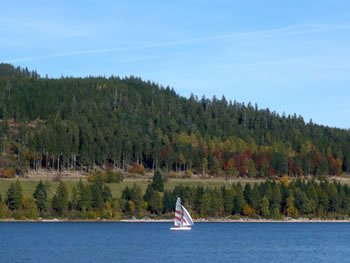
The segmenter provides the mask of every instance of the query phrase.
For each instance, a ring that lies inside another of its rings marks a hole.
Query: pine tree
[[[59,184],[53,199],[52,202],[52,206],[56,211],[58,215],[58,216],[62,216],[63,214],[64,209],[67,209],[68,203],[68,193],[66,185],[61,181]]]
[[[211,211],[210,210],[210,193],[206,192],[202,195],[202,197],[200,201],[200,215],[203,219],[204,218],[209,216]]]
[[[35,199],[37,206],[39,210],[40,211],[44,210],[46,206],[47,198],[47,193],[46,188],[41,179],[38,185],[37,185],[35,190],[33,194],[33,196]]]
[[[164,190],[164,184],[163,177],[160,171],[160,170],[157,169],[153,177],[153,180],[152,185],[154,190],[156,191],[163,192]]]
[[[258,184],[254,184],[250,199],[251,201],[251,205],[254,210],[258,210],[259,208],[260,194],[258,188]]]
[[[126,201],[131,200],[131,196],[129,187],[127,185],[124,190],[122,192],[122,199],[126,200],[128,200]]]
[[[234,197],[235,193],[233,188],[226,189],[225,187],[222,187],[222,191],[223,201],[224,211],[226,215],[231,215],[233,211],[234,205]]]
[[[236,190],[236,194],[234,198],[234,206],[233,210],[235,214],[236,213],[242,214],[243,207],[245,206],[245,202],[243,193],[241,187],[237,187]]]
[[[103,190],[103,201],[106,202],[109,200],[110,202],[112,199],[112,195],[110,187],[106,185],[104,185]]]
[[[101,210],[103,209],[104,203],[104,182],[102,173],[96,173],[94,177],[94,181],[91,185],[92,200],[93,202],[92,204],[94,208],[98,208]],[[108,195],[107,191],[106,194]]]
[[[248,182],[245,186],[244,191],[244,198],[247,203],[249,204],[253,203],[251,201],[251,197],[252,191],[251,186]]]
[[[11,183],[6,194],[6,201],[8,208],[8,209],[13,210],[15,210],[17,207],[16,201],[14,197],[15,193],[13,192],[15,192],[15,188],[13,183]]]
[[[78,194],[77,190],[75,186],[73,186],[72,191],[72,199],[71,201],[72,209],[75,209],[73,210],[77,209],[78,205]]]
[[[265,196],[261,199],[260,206],[260,210],[263,217],[268,218],[270,217],[269,202],[268,198]]]
[[[271,209],[274,211],[276,207],[278,210],[280,209],[280,205],[282,197],[281,195],[280,188],[279,184],[274,184],[272,188],[272,192],[270,201],[271,205]]]
[[[171,192],[166,190],[165,192],[164,190],[163,201],[163,208],[164,213],[171,213],[169,212],[173,211],[174,207],[174,202],[175,204],[173,196]]]
[[[6,195],[6,201],[7,205],[10,210],[18,210],[21,208],[22,204],[23,197],[22,188],[18,179],[15,183],[11,183]]]
[[[79,189],[79,195],[78,206],[79,210],[90,210],[92,206],[92,193],[90,185],[83,185],[81,189]]]
[[[146,191],[143,198],[145,202],[148,202],[149,203],[152,197],[154,191],[155,191],[152,185],[150,184],[148,184],[146,190]]]

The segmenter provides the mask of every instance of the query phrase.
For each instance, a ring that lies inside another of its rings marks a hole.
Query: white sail
[[[183,214],[183,225],[186,226],[190,226],[194,224],[192,219],[189,213],[184,206],[182,206]]]

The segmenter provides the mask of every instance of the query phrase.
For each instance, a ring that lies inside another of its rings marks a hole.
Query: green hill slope
[[[165,87],[133,77],[126,78],[112,77],[65,78],[55,79],[41,78],[35,71],[31,72],[0,63],[0,133],[1,141],[0,174],[8,176],[16,173],[22,173],[29,169],[45,168],[50,169],[91,169],[93,165],[126,168],[134,162],[147,168],[161,168],[177,171],[190,170],[197,173],[224,174],[258,177],[262,177],[286,174],[293,176],[339,174],[350,171],[350,131],[307,123],[299,116],[282,116],[267,109],[260,109],[255,105],[227,101],[224,97],[220,99],[191,96],[189,99],[179,96],[172,88]]]

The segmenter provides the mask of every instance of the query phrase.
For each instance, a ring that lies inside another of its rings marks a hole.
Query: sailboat
[[[174,227],[171,227],[170,230],[191,230],[191,227],[194,223],[189,213],[186,209],[181,203],[181,201],[180,197],[178,197],[176,203],[175,212]]]

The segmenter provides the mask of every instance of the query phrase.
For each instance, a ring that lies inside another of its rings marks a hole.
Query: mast
[[[183,227],[183,214],[181,202],[180,203],[180,208],[181,222],[181,227]]]

